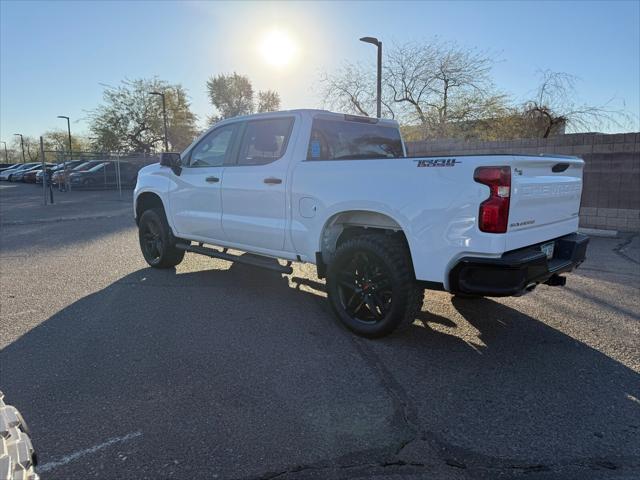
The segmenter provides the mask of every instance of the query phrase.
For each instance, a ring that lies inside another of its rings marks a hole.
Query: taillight
[[[481,231],[491,233],[504,233],[507,231],[511,188],[511,169],[507,166],[501,167],[477,167],[474,173],[474,180],[479,183],[486,185],[490,188],[490,194],[489,198],[480,204],[479,215],[479,227]]]

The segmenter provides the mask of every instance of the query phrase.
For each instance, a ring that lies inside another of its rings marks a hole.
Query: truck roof
[[[337,120],[347,120],[351,119],[355,121],[363,121],[387,125],[398,128],[398,124],[396,120],[362,116],[333,112],[321,109],[291,109],[272,112],[266,112],[228,118],[216,123],[215,126],[222,124],[251,119],[262,118],[270,118],[289,115],[293,114],[297,114],[314,118],[320,116],[324,118],[334,118]]]

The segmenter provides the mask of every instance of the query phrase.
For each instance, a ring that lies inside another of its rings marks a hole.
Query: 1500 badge
[[[418,168],[425,167],[453,167],[457,164],[462,163],[455,158],[437,158],[435,159],[424,159],[416,160]]]

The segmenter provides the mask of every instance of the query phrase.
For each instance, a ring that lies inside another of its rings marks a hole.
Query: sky
[[[0,140],[11,142],[15,133],[37,136],[48,130],[67,127],[57,115],[70,115],[72,132],[88,134],[88,113],[101,102],[104,85],[116,85],[123,79],[156,77],[186,87],[202,128],[212,111],[206,93],[206,81],[211,76],[235,71],[249,76],[256,90],[273,89],[281,94],[283,109],[322,107],[318,79],[322,71],[336,70],[345,60],[375,65],[375,47],[358,41],[360,36],[377,36],[385,46],[437,37],[467,47],[490,51],[499,60],[492,69],[496,85],[520,101],[535,91],[538,71],[548,69],[577,75],[578,98],[593,105],[601,105],[613,98],[615,105],[626,108],[634,122],[622,130],[640,130],[640,1],[528,1],[320,2],[189,2],[167,1],[22,1],[0,0]],[[270,57],[262,52],[274,30],[289,40],[282,53]]]

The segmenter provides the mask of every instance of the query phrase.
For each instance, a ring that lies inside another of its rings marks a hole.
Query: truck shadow
[[[129,447],[145,457],[145,475],[158,476],[169,455],[180,461],[182,475],[206,471],[208,465],[221,465],[222,478],[233,473],[227,450],[262,451],[268,443],[270,458],[279,465],[299,464],[296,452],[308,450],[329,458],[400,442],[409,428],[402,418],[407,413],[417,425],[416,435],[433,435],[438,441],[484,458],[511,458],[538,464],[606,459],[619,467],[640,452],[640,375],[602,353],[517,310],[493,300],[454,300],[447,311],[430,312],[428,299],[415,325],[407,332],[376,341],[356,339],[338,325],[321,295],[322,283],[303,278],[301,283],[264,270],[234,264],[230,269],[182,273],[144,268],[66,307],[0,352],[3,388],[30,421],[43,463],[108,438],[139,429],[144,432],[143,446]],[[71,465],[57,472],[65,478],[82,478],[86,469]],[[400,398],[409,411],[401,415],[391,398]],[[141,478],[123,466],[118,478]],[[379,377],[380,369],[393,377],[393,383]],[[370,419],[363,424],[354,422],[361,414]]]

